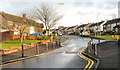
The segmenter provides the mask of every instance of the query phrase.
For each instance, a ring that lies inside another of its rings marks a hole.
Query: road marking
[[[90,70],[92,67],[94,63],[94,61],[87,57],[82,54],[82,53],[85,49],[84,47],[78,54],[80,57],[88,61],[88,64],[86,65],[84,70],[88,70],[86,69]]]
[[[90,57],[96,60],[97,60],[97,64],[96,64],[95,68],[97,68],[99,63],[99,59],[96,58],[85,53],[83,53]]]

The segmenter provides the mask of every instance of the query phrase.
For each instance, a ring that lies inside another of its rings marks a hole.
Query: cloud
[[[48,0],[18,0],[20,1],[16,0],[15,1],[11,0],[3,0],[6,1],[10,1],[8,2],[0,2],[0,6],[2,6],[2,8],[0,8],[0,10],[2,10],[6,12],[11,14],[15,14],[15,16],[18,12],[19,13],[23,11],[27,11],[33,8],[38,5],[42,2],[46,2],[46,3],[54,5],[52,6],[56,8],[57,8],[59,13],[62,13],[64,15],[63,19],[59,22],[60,24],[58,25],[71,26],[82,23],[95,22],[99,20],[99,21],[107,19],[112,19],[112,14],[117,14],[118,10],[117,12],[117,1],[119,0],[110,0],[112,1],[104,0],[50,0],[52,1]],[[64,3],[64,5],[59,5],[59,3]]]
[[[85,6],[89,7],[93,6],[93,2],[74,2],[74,6]]]

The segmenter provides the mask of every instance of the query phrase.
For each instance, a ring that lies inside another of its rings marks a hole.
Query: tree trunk
[[[50,35],[50,30],[48,28],[48,35]]]
[[[21,33],[20,36],[20,43],[24,42],[23,41],[23,33]]]

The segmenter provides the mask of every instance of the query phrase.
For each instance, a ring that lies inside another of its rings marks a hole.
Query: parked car
[[[87,37],[91,34],[90,33],[86,31],[87,32],[83,32],[82,31],[81,36]]]
[[[62,33],[60,33],[59,36],[62,36]]]
[[[42,34],[40,33],[33,33],[29,35],[33,36],[42,36]]]

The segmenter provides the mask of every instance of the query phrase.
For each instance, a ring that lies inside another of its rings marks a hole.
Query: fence
[[[2,57],[2,63],[7,61],[16,59],[30,56],[43,53],[50,51],[57,48],[62,47],[60,46],[61,40],[60,39],[52,42],[48,42],[44,44],[41,44],[41,42],[35,43],[34,44],[35,46],[25,49],[23,48],[28,47],[30,46],[28,45],[22,45],[21,49],[22,48],[20,51],[19,51],[8,54],[7,54],[0,56],[1,59]]]

